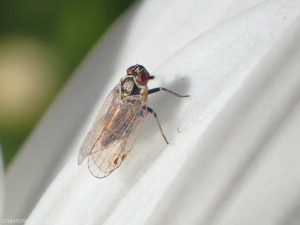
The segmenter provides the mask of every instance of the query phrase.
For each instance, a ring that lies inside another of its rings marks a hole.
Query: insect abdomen
[[[106,148],[108,147],[116,141],[118,141],[128,136],[131,132],[135,124],[135,116],[137,112],[137,108],[134,104],[128,103],[124,103],[128,106],[126,107],[125,108],[122,104],[122,107],[119,105],[112,110],[113,111],[113,115],[111,117],[109,121],[107,121],[106,125],[101,133],[99,138],[99,142],[101,143],[102,148]]]

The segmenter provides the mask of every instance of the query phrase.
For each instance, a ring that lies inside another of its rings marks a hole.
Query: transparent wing
[[[95,177],[99,178],[103,178],[111,174],[114,170],[118,168],[127,156],[132,149],[144,121],[144,118],[146,115],[148,113],[140,108],[135,108],[135,111],[132,111],[133,114],[129,122],[125,121],[127,117],[124,117],[124,121],[120,121],[121,124],[127,124],[124,126],[117,132],[121,135],[119,138],[106,148],[103,149],[103,144],[99,143],[96,143],[89,156],[88,162],[89,170]]]
[[[110,115],[109,109],[110,109],[113,104],[117,104],[118,96],[118,84],[110,93],[106,99],[95,120],[93,125],[91,129],[87,135],[80,148],[78,160],[78,164],[81,164],[83,161],[89,154],[93,147],[97,141],[99,135],[102,131],[104,122],[109,119]]]

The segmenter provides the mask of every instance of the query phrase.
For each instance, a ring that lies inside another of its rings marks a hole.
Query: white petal
[[[294,40],[288,38],[296,34],[288,27],[299,25],[299,21],[294,22],[300,11],[299,1],[272,1],[239,13],[255,3],[248,1],[221,1],[210,3],[203,1],[176,1],[145,1],[131,9],[115,25],[82,65],[53,105],[10,168],[7,185],[9,202],[6,211],[6,217],[25,218],[31,213],[30,219],[27,224],[35,224],[40,220],[48,220],[55,224],[165,224],[214,224],[253,224],[278,222],[291,205],[295,190],[289,186],[294,186],[299,189],[295,161],[300,154],[292,149],[300,144],[293,137],[296,127],[290,127],[289,122],[296,125],[297,119],[293,114],[297,108],[288,108],[294,106],[298,82],[293,57],[299,59],[299,55],[292,54]],[[150,104],[157,112],[165,132],[171,144],[166,146],[159,134],[152,118],[148,118],[136,146],[121,168],[105,179],[99,181],[90,175],[86,167],[77,165],[78,149],[96,113],[108,92],[124,73],[127,67],[136,63],[135,57],[151,71],[158,67],[153,73],[158,76],[151,86],[163,86],[179,92],[192,94],[189,99],[178,99],[161,93],[151,97]],[[291,141],[291,153],[287,154],[283,147]],[[286,176],[275,176],[270,168],[275,168]],[[261,210],[269,206],[271,211],[261,216]],[[278,194],[284,190],[291,194],[278,198]],[[271,179],[273,183],[261,183],[266,179]],[[278,186],[282,181],[292,184]],[[274,200],[284,201],[284,207]],[[256,155],[262,150],[258,163]],[[284,59],[289,57],[291,65]],[[254,196],[261,196],[255,202]],[[270,201],[262,201],[262,196]],[[281,145],[274,143],[281,140]],[[270,189],[264,189],[269,184]],[[258,207],[263,203],[264,208]]]
[[[5,196],[4,193],[5,180],[4,173],[3,168],[4,170],[4,165],[2,157],[2,149],[0,144],[0,218],[3,218],[3,210],[6,198],[5,200]]]

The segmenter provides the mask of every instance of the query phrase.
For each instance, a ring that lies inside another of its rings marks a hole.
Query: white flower
[[[298,0],[255,1],[245,0],[241,1],[221,0],[212,1],[196,0],[178,1],[148,0],[136,4],[123,15],[94,49],[72,77],[26,143],[6,174],[5,204],[3,219],[28,218],[27,224],[176,224],[299,224],[299,218],[295,214],[298,205],[300,182],[299,152],[300,118],[299,92],[300,86],[300,44],[300,4]],[[191,94],[189,99],[180,99],[161,93],[150,97],[149,105],[156,110],[170,145],[166,145],[159,133],[154,119],[148,116],[135,147],[119,169],[105,179],[96,179],[89,172],[85,161],[81,167],[77,165],[78,150],[106,96],[129,67],[137,62],[145,66],[157,78],[148,85],[152,87],[162,86],[183,94]]]

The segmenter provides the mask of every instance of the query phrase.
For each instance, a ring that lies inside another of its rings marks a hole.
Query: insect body
[[[127,68],[127,74],[121,79],[119,83],[110,93],[97,116],[93,125],[82,145],[79,153],[78,164],[81,164],[86,157],[88,157],[88,166],[91,173],[98,178],[104,178],[120,166],[131,150],[134,144],[138,134],[144,121],[145,116],[149,113],[153,114],[156,120],[161,133],[168,145],[168,142],[161,127],[155,111],[148,106],[148,95],[161,91],[165,91],[170,93],[179,97],[188,97],[188,95],[183,96],[163,88],[156,88],[148,90],[147,82],[155,77],[150,75],[148,71],[141,65],[135,65]]]

